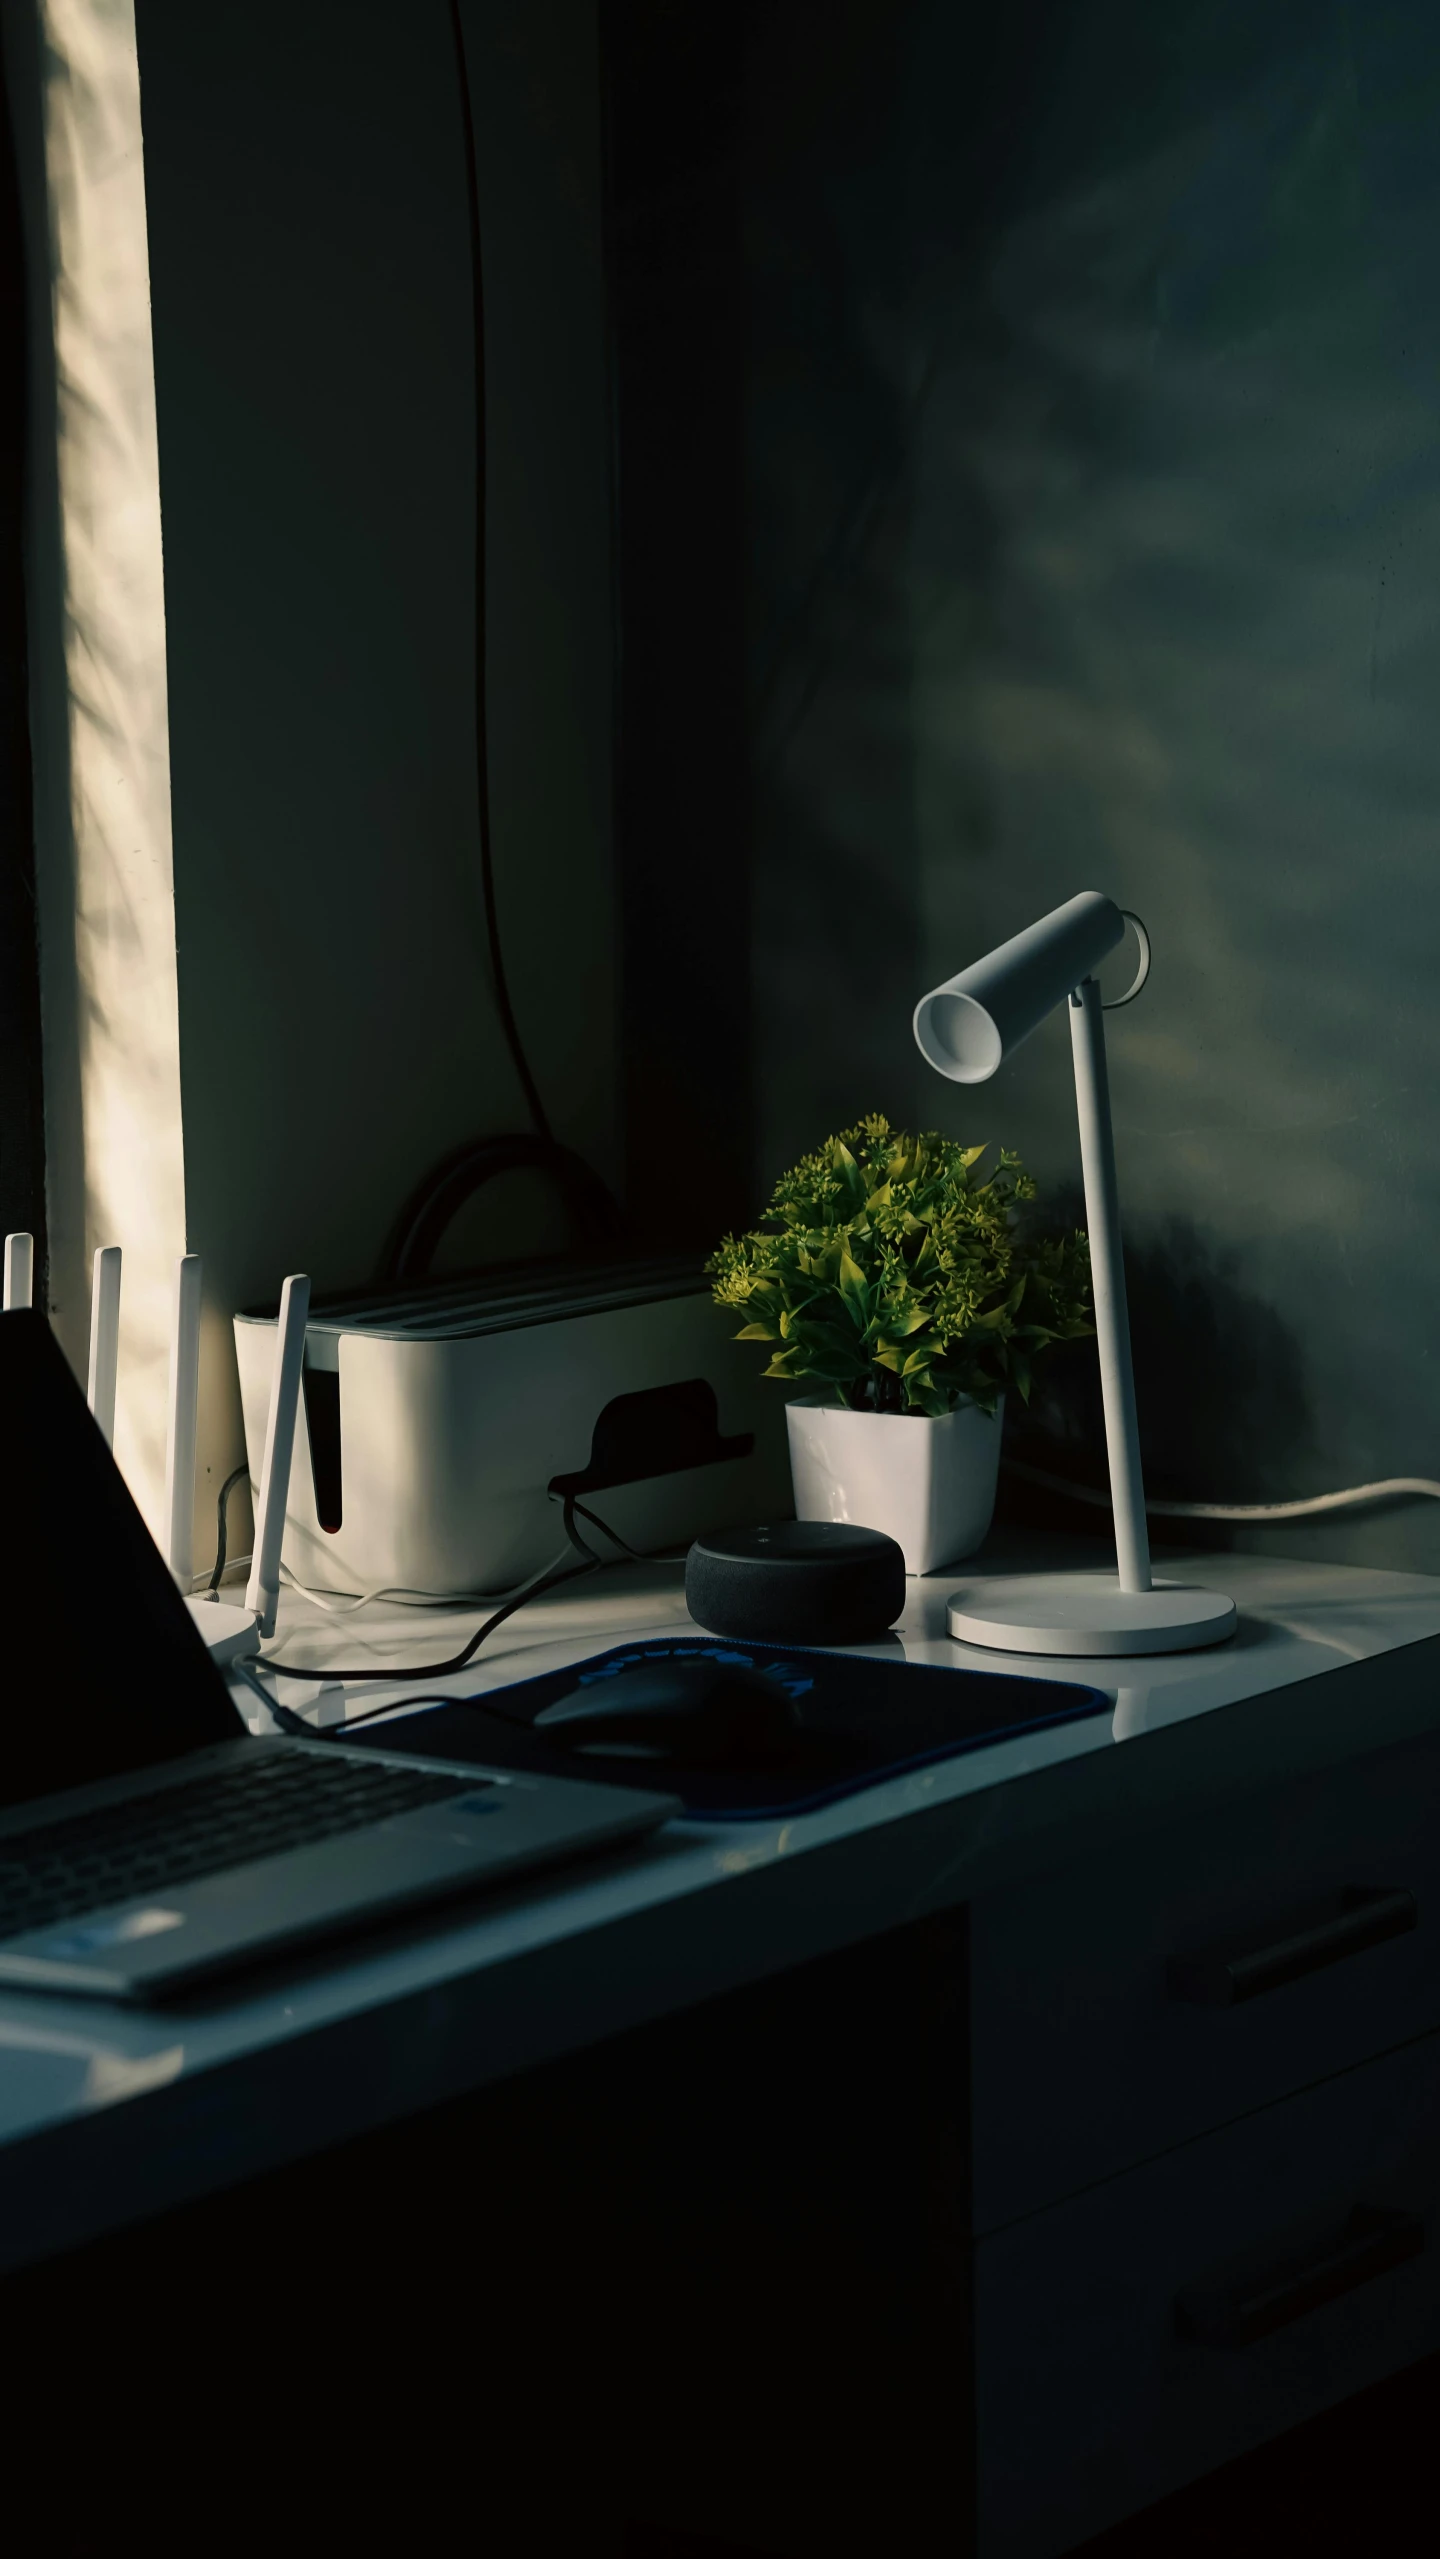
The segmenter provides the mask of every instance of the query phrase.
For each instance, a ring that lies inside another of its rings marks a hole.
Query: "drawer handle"
[[[1220,2348],[1241,2348],[1418,2256],[1424,2247],[1424,2225],[1418,2216],[1407,2212],[1356,2206],[1340,2232],[1307,2259],[1287,2258],[1264,2273],[1229,2286],[1194,2285],[1181,2291],[1175,2303],[1177,2327],[1182,2338]]]
[[[1270,1991],[1416,1928],[1419,1914],[1415,1896],[1409,1890],[1351,1887],[1342,1890],[1328,1914],[1312,1924],[1260,1945],[1235,1943],[1172,1959],[1166,1970],[1171,1997],[1203,2006],[1229,2006]]]

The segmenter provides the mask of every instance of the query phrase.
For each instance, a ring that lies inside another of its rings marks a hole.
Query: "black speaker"
[[[686,1559],[686,1602],[695,1621],[712,1634],[745,1641],[841,1644],[870,1640],[889,1629],[904,1606],[906,1577],[902,1550],[889,1536],[860,1526],[810,1521],[785,1521],[716,1532],[695,1540]]]

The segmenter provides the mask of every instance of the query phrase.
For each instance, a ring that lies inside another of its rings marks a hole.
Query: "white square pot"
[[[989,1529],[995,1502],[1003,1417],[1003,1396],[992,1416],[969,1404],[938,1420],[919,1415],[858,1412],[806,1397],[786,1406],[796,1517],[862,1525],[890,1535],[902,1549],[908,1574],[924,1574],[974,1553]]]

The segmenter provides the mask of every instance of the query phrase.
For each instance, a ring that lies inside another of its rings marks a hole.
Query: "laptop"
[[[145,2002],[164,1999],[261,1959],[641,1837],[682,1807],[660,1794],[353,1748],[332,1740],[252,1736],[203,1644],[42,1313],[16,1310],[0,1315],[0,1446],[10,1489],[0,1721],[0,1984]]]

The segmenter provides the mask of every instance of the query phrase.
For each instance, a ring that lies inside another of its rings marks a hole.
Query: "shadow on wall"
[[[1300,1334],[1244,1281],[1241,1255],[1214,1246],[1191,1221],[1176,1216],[1152,1237],[1125,1249],[1126,1274],[1145,1487],[1150,1499],[1250,1504],[1311,1498],[1381,1474],[1360,1475],[1323,1439]],[[1432,1535],[1437,1504],[1407,1495],[1309,1522],[1239,1523],[1151,1518],[1152,1547],[1247,1551],[1384,1570],[1425,1569],[1425,1557],[1406,1551]],[[1038,1373],[1029,1408],[1012,1398],[1007,1409],[1005,1455],[1098,1491],[1108,1486],[1103,1406],[1094,1340],[1060,1346]],[[1103,1513],[1018,1479],[1002,1477],[997,1520],[1087,1536],[1106,1529]],[[1083,1197],[1061,1192],[1050,1201],[1046,1224],[1084,1224]]]
[[[1142,1418],[1157,1491],[1257,1499],[1434,1468],[1439,1412],[1434,1314],[1423,1279],[1440,1247],[1440,1130],[1426,1106],[1440,1063],[1432,988],[1440,925],[1432,835],[1440,763],[1430,714],[1440,637],[1426,562],[1440,527],[1433,421],[1440,360],[1429,287],[1440,201],[1417,140],[1440,83],[1440,25],[1414,6],[1351,19],[1299,4],[1244,32],[1231,9],[1180,11],[1172,26],[1180,56],[1215,73],[1186,122],[1165,126],[1153,60],[1120,127],[1086,119],[1103,63],[1080,56],[1102,13],[1081,7],[1055,61],[1028,184],[1011,189],[984,258],[984,319],[951,341],[916,463],[917,740],[923,857],[937,965],[1092,877],[1147,915],[1160,954],[1153,994],[1111,1037],[1122,1188],[1136,1232],[1192,1235],[1188,1300],[1214,1293],[1190,1363],[1146,1335],[1155,1313],[1178,1318],[1173,1273],[1137,1257],[1135,1307]],[[1048,1187],[1074,1149],[1063,1067],[1037,1043],[1006,1076],[1007,1129]],[[1435,1567],[1437,1514],[1424,1504],[1283,1532],[1294,1550]],[[980,490],[1001,538],[995,576],[982,600],[945,543]],[[1304,1379],[1304,1431],[1246,1351],[1249,1305],[1261,1344],[1290,1344]],[[937,328],[954,321],[926,290]]]
[[[1191,1221],[1177,1217],[1125,1254],[1146,1492],[1159,1499],[1249,1503],[1300,1497],[1335,1486],[1315,1450],[1303,1355],[1295,1336],[1273,1308],[1244,1284],[1239,1255],[1213,1246]],[[1095,1345],[1089,1341],[1058,1352],[1038,1373],[1030,1409],[1011,1403],[1006,1454],[1101,1489],[1106,1483],[1104,1420]],[[1084,1208],[1079,1195],[1059,1196],[1046,1223],[1084,1225]],[[1065,1506],[1070,1525],[1081,1521],[1074,1506]]]
[[[902,1114],[909,1022],[921,967],[912,720],[913,646],[906,597],[912,548],[911,473],[917,426],[931,380],[906,327],[911,140],[902,103],[912,28],[892,0],[794,1],[750,11],[744,168],[748,278],[749,714],[756,918],[753,952],[757,1121],[756,1192],[763,1197],[780,1168],[871,1108]]]
[[[1433,1001],[1440,923],[1433,831],[1440,784],[1437,452],[1440,16],[1416,0],[1345,13],[1315,0],[1181,0],[1160,19],[1133,0],[1020,5],[977,53],[968,14],[919,0],[857,46],[807,163],[756,182],[760,247],[791,244],[795,271],[758,334],[752,372],[756,623],[798,595],[788,713],[755,741],[762,1171],[865,1108],[1017,1146],[1051,1201],[1077,1164],[1064,1024],[1047,1025],[982,1096],[951,1093],[926,1078],[908,1038],[915,995],[1083,885],[1097,885],[1144,914],[1157,943],[1154,987],[1110,1038],[1122,1198],[1132,1239],[1141,1408],[1158,1488],[1255,1500],[1437,1468],[1440,1351],[1430,1279],[1440,1247],[1440,1018]],[[1286,1530],[1292,1549],[1436,1569],[1440,1511],[1419,1503],[1402,1514]]]

